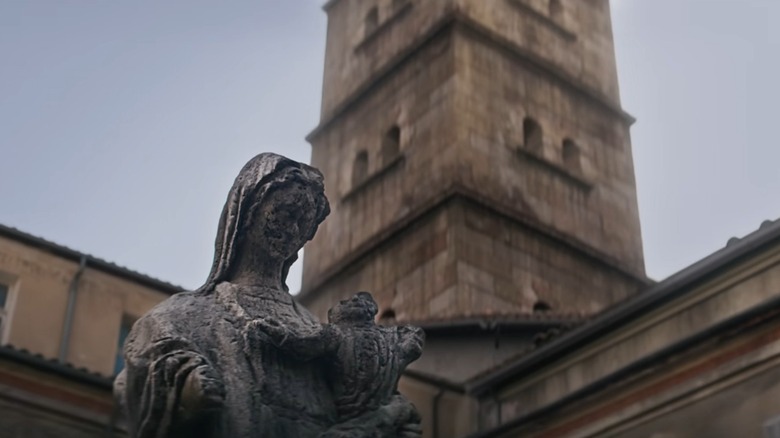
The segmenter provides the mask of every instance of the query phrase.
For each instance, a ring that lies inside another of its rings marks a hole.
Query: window
[[[555,19],[559,19],[563,13],[563,8],[561,0],[549,0],[549,14],[550,18]]]
[[[378,26],[379,17],[378,14],[378,10],[376,6],[375,6],[370,9],[366,15],[365,19],[364,34],[367,36],[371,34]]]
[[[406,4],[408,0],[393,0],[392,5],[393,10],[397,11],[399,10]]]
[[[116,356],[115,361],[114,375],[117,375],[124,367],[124,358],[123,354],[125,341],[135,321],[135,318],[131,318],[127,316],[123,316],[119,332]]]
[[[382,160],[382,165],[388,165],[400,154],[400,145],[401,133],[400,128],[396,125],[391,128],[386,134],[383,140],[381,152]]]
[[[541,153],[543,145],[543,136],[541,126],[533,119],[528,117],[524,119],[523,126],[524,145],[526,149],[534,152]]]
[[[359,151],[355,159],[353,164],[352,175],[352,183],[353,187],[357,186],[366,180],[368,175],[368,155],[366,151]]]
[[[566,168],[573,171],[578,172],[581,170],[580,155],[580,149],[576,143],[572,140],[567,138],[563,141],[562,150],[562,156],[563,162]]]
[[[0,342],[2,342],[6,329],[5,325],[8,319],[8,307],[9,301],[10,289],[8,285],[0,282]]]

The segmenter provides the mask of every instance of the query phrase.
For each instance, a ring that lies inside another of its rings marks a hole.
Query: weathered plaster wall
[[[78,268],[78,263],[5,237],[0,237],[0,273],[11,281],[12,299],[10,303],[10,322],[6,329],[6,341],[17,348],[23,348],[50,358],[56,358],[59,352],[70,286]],[[168,296],[167,294],[119,277],[114,276],[87,266],[78,284],[71,336],[66,361],[80,367],[109,376],[113,374],[120,327],[125,316],[131,319],[139,317]]]

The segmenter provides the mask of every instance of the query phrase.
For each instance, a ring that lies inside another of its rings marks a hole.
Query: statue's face
[[[346,323],[367,322],[372,321],[377,313],[378,308],[376,303],[369,293],[365,292],[360,292],[349,299],[340,301],[338,305],[331,309],[328,314],[329,322],[334,323]]]
[[[262,201],[251,208],[247,232],[255,243],[262,244],[268,255],[281,260],[286,260],[298,252],[312,235],[317,226],[317,213],[318,203],[327,202],[324,197],[323,188],[320,182],[307,180],[304,174],[298,168],[291,168],[285,172],[273,186],[269,188]]]

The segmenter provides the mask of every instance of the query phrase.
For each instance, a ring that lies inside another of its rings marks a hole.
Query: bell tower
[[[330,0],[324,7],[329,17],[320,125],[307,137],[312,146],[312,165],[323,171],[332,212],[305,251],[303,286],[298,299],[321,318],[335,302],[363,289],[374,293],[384,317],[407,321],[447,320],[493,315],[534,318],[544,315],[591,315],[631,295],[646,284],[629,130],[633,120],[620,106],[608,0]]]

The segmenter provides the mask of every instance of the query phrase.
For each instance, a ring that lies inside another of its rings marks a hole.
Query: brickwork
[[[392,308],[396,313],[397,318],[407,320],[424,318],[432,312],[431,306],[435,306],[434,298],[453,288],[456,283],[455,260],[453,252],[447,249],[453,246],[454,232],[448,225],[450,218],[449,212],[443,208],[438,208],[427,216],[401,232],[378,251],[374,251],[321,287],[314,300],[306,303],[309,309],[323,320],[332,304],[361,290],[370,290],[380,306],[380,313]]]
[[[468,32],[463,32],[456,40],[458,67],[464,70],[458,81],[456,112],[463,137],[458,141],[462,183],[490,200],[581,242],[607,256],[611,261],[641,277],[644,273],[633,167],[627,125],[614,114],[579,94],[567,89],[567,85],[514,60],[512,54],[499,49]],[[530,117],[541,127],[543,144],[535,151],[524,143],[523,121]],[[563,161],[562,145],[566,138],[575,141],[579,149],[579,166],[574,168]]]
[[[559,7],[546,0],[493,0],[373,1],[333,0],[326,7],[329,18],[321,125],[311,134],[312,164],[323,171],[333,211],[306,250],[301,301],[321,316],[337,300],[359,290],[371,290],[382,305],[403,320],[501,313],[533,313],[535,309],[565,313],[592,314],[628,296],[643,285],[644,269],[629,133],[630,118],[620,109],[607,0],[561,1]],[[398,159],[390,160],[382,154],[385,135],[398,128]]]
[[[450,186],[455,155],[449,152],[457,140],[450,128],[453,124],[453,51],[449,39],[439,37],[421,50],[420,55],[429,61],[425,64],[407,63],[382,85],[366,96],[356,110],[313,140],[312,163],[326,175],[326,193],[331,203],[332,214],[321,226],[313,242],[307,245],[304,266],[303,290],[311,289],[328,277],[330,271],[351,258],[372,239],[418,213],[421,207],[432,202],[441,193],[430,188]],[[400,160],[387,167],[380,158],[383,135],[394,126],[400,127]],[[368,180],[359,186],[351,180],[354,159],[361,150],[368,153]]]
[[[375,75],[396,56],[428,34],[437,22],[454,6],[452,0],[406,0],[402,1],[386,0],[341,0],[332,2],[326,8],[328,15],[327,41],[324,74],[324,82],[322,104],[322,120],[329,118],[365,84],[371,76]],[[365,18],[373,7],[377,9],[378,23],[373,32],[366,29]]]

